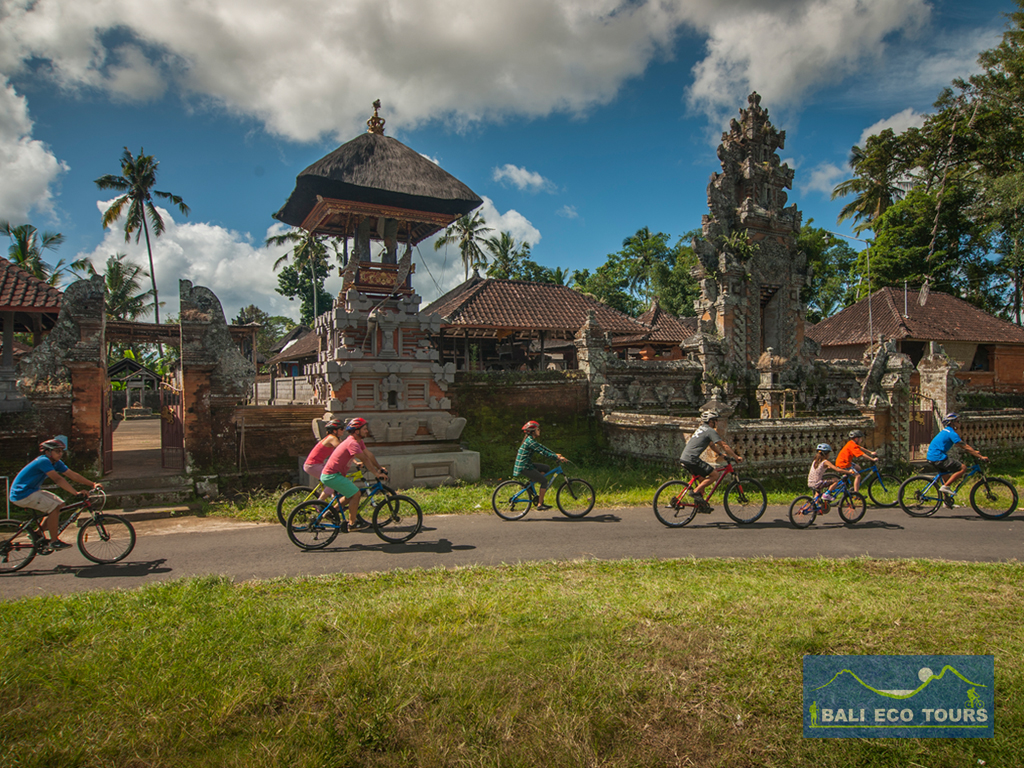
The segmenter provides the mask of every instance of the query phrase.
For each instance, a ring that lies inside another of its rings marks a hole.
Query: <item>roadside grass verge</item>
[[[0,603],[0,766],[119,766],[208,766],[668,766],[927,766],[933,768],[1024,765],[1024,639],[1020,631],[1024,565],[918,561],[757,559],[548,563],[240,583],[217,578],[189,579],[120,592],[94,592]],[[802,739],[802,656],[806,654],[919,654],[995,654],[997,683],[994,739],[854,740]]]

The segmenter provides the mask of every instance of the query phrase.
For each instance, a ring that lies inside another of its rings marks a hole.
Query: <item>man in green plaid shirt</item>
[[[551,509],[550,505],[544,504],[544,498],[550,478],[547,474],[551,468],[545,464],[532,462],[535,454],[556,459],[561,462],[566,461],[565,457],[545,447],[535,439],[539,436],[540,428],[539,422],[529,421],[521,427],[525,434],[522,442],[518,450],[512,476],[522,476],[539,485],[537,510],[544,510]]]

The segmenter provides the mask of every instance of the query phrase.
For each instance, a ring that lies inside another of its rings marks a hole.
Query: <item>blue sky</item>
[[[848,151],[872,130],[919,124],[943,86],[975,70],[977,53],[998,43],[1011,0],[660,0],[516,0],[391,0],[214,0],[201,4],[170,0],[0,0],[0,214],[0,218],[63,233],[68,240],[52,258],[91,257],[99,268],[110,253],[125,252],[144,265],[146,248],[99,224],[105,194],[92,181],[105,173],[118,173],[122,147],[155,155],[160,162],[157,188],[183,196],[192,215],[167,212],[168,231],[155,245],[157,279],[166,314],[176,314],[179,277],[214,289],[230,318],[245,304],[297,318],[298,305],[278,295],[272,265],[281,252],[261,246],[268,234],[282,230],[271,216],[284,203],[300,170],[364,130],[374,98],[382,99],[386,132],[438,163],[485,199],[484,216],[490,225],[533,243],[534,260],[546,266],[594,270],[642,225],[677,236],[700,226],[709,175],[720,168],[715,152],[722,130],[755,89],[776,126],[788,132],[782,158],[797,171],[790,198],[814,224],[834,229],[842,201],[829,201],[831,188],[847,176]],[[419,247],[414,285],[427,302],[465,278],[457,252],[435,252],[429,240]]]

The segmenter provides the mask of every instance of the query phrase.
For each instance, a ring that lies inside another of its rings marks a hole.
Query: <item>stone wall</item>
[[[485,411],[493,416],[542,421],[551,420],[562,421],[567,418],[588,416],[590,409],[590,395],[588,381],[573,371],[560,372],[541,372],[533,376],[516,372],[487,374],[457,374],[455,382],[449,389],[452,414],[463,417]]]
[[[297,481],[301,463],[312,448],[316,440],[313,430],[313,421],[323,417],[324,410],[322,405],[292,405],[288,406],[243,406],[234,408],[233,420],[238,448],[238,464],[241,471],[282,468],[294,473],[292,481]]]
[[[1024,409],[1007,409],[1002,411],[969,411],[961,412],[957,430],[963,440],[983,454],[992,458],[1010,455],[1019,455],[1024,447]],[[963,461],[970,462],[973,458],[963,452],[959,458]]]

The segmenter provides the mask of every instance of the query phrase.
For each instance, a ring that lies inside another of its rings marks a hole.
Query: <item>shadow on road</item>
[[[76,566],[57,566],[62,573],[72,573],[78,578],[86,578],[90,579],[116,577],[122,578],[143,577],[151,575],[171,572],[172,568],[165,566],[166,560],[162,558],[157,560],[147,561],[123,561],[119,563],[104,565]]]
[[[617,515],[608,513],[591,516],[587,516],[579,518],[571,518],[561,515],[544,518],[523,518],[519,520],[505,522],[520,523],[524,522],[539,523],[557,522],[566,523],[608,523],[621,522],[622,518]]]
[[[391,554],[445,554],[457,551],[465,551],[477,549],[472,545],[454,545],[447,539],[440,539],[436,541],[425,541],[413,540],[409,542],[396,544],[381,541],[375,544],[366,544],[359,542],[352,542],[347,546],[336,546],[313,550],[303,550],[306,554],[352,552],[381,552]]]

